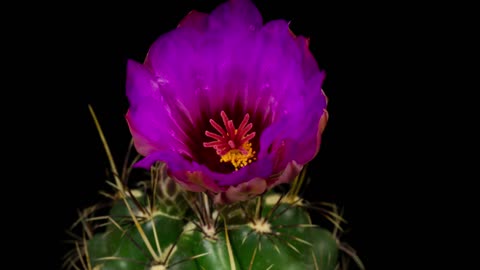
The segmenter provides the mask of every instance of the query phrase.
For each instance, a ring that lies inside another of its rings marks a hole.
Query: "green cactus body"
[[[141,234],[143,234],[154,251],[157,251],[164,247],[172,246],[176,241],[183,229],[184,221],[179,217],[172,216],[167,213],[157,210],[152,212],[148,208],[148,201],[142,192],[136,191],[135,200],[130,197],[124,200],[117,200],[113,205],[109,214],[109,222],[104,232],[96,234],[87,242],[88,249],[91,265],[100,269],[108,270],[113,269],[124,270],[137,269],[141,270],[146,269],[150,269],[151,257],[150,250]],[[141,230],[136,227],[129,212],[129,207],[140,225]]]
[[[330,232],[312,225],[309,215],[301,206],[294,202],[278,202],[279,197],[274,194],[266,198],[266,202],[262,212],[262,216],[258,218],[252,223],[242,226],[237,230],[231,230],[232,242],[236,252],[237,258],[241,263],[243,269],[334,269],[337,264],[337,259],[338,247],[335,239]],[[329,241],[328,248],[322,248],[325,246],[324,241]],[[329,262],[324,261],[324,257],[333,258]]]
[[[103,270],[118,270],[213,269],[233,269],[237,270],[258,269],[309,269],[334,270],[338,263],[338,241],[331,232],[312,224],[310,217],[300,199],[282,198],[279,194],[271,193],[240,204],[223,207],[213,205],[207,195],[199,193],[192,196],[175,185],[175,190],[168,193],[159,192],[153,196],[151,189],[135,190],[122,197],[117,194],[110,209],[108,217],[99,217],[93,220],[101,219],[106,220],[102,230],[92,233],[90,239],[86,239],[83,255],[86,269]],[[168,177],[166,182],[174,183]]]
[[[202,232],[198,230],[193,230],[187,231],[180,238],[179,245],[190,251],[191,256],[199,256],[196,260],[196,268],[189,268],[192,269],[241,269],[239,266],[238,261],[234,260],[230,260],[230,252],[225,236],[225,232],[219,232],[212,236],[206,235]],[[231,267],[231,263],[234,263],[235,268]]]

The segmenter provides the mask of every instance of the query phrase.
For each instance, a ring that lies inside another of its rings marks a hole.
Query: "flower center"
[[[211,147],[215,149],[217,154],[221,157],[219,162],[231,162],[235,169],[236,170],[249,164],[254,160],[256,152],[252,150],[252,145],[249,141],[255,137],[256,132],[247,133],[252,129],[253,125],[252,123],[248,123],[249,119],[249,115],[247,112],[237,130],[235,127],[232,120],[229,120],[224,110],[220,113],[225,129],[212,119],[208,120],[219,134],[216,134],[209,131],[205,131],[205,135],[216,140],[209,142],[204,142],[203,147]]]

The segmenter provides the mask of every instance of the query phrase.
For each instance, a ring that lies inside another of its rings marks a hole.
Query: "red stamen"
[[[254,132],[247,134],[253,127],[253,123],[248,123],[250,117],[248,112],[244,117],[237,130],[233,122],[233,121],[228,119],[228,117],[223,110],[220,114],[224,125],[224,127],[221,126],[212,119],[209,120],[210,123],[215,130],[221,134],[216,134],[209,131],[205,131],[206,136],[215,140],[210,142],[204,142],[203,145],[205,147],[211,147],[215,149],[220,156],[227,154],[230,150],[239,150],[241,154],[246,154],[249,152],[243,147],[249,141],[254,138],[256,133]]]

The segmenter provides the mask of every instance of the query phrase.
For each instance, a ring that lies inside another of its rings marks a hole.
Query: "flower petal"
[[[221,33],[229,36],[242,34],[242,32],[254,31],[255,30],[262,26],[262,17],[257,8],[248,0],[232,0],[220,5],[214,10],[212,12],[209,17],[209,28],[213,31],[223,31]]]
[[[171,104],[166,103],[159,86],[147,69],[140,64],[130,60],[128,61],[126,86],[127,90],[127,95],[130,103],[130,107],[126,117],[138,152],[145,156],[156,151],[166,149],[174,149],[188,154],[188,149],[183,140],[186,136],[181,128],[178,128],[177,119],[172,117],[171,110]]]
[[[278,179],[274,182],[273,183],[269,182],[269,187],[270,187],[285,183],[288,183],[294,180],[296,176],[298,176],[302,169],[303,169],[303,165],[298,164],[296,161],[290,161],[287,166]]]
[[[247,182],[242,183],[236,186],[231,186],[224,192],[217,194],[214,198],[214,204],[228,204],[240,201],[244,201],[261,194],[265,192],[267,188],[267,184],[265,179],[259,178],[255,178]]]
[[[215,192],[220,192],[221,189],[215,182],[209,174],[207,168],[195,162],[189,160],[183,156],[172,151],[159,151],[145,157],[134,165],[135,167],[148,169],[156,162],[160,161],[166,163],[167,171],[170,176],[175,178],[182,186],[191,191],[202,191],[209,190]]]
[[[258,177],[267,179],[271,174],[273,169],[273,162],[271,159],[267,158],[260,160],[231,173],[223,173],[213,172],[205,166],[187,158],[182,154],[171,151],[158,151],[147,156],[143,159],[135,164],[135,167],[148,168],[156,162],[159,161],[166,163],[170,175],[173,176],[186,186],[196,185],[199,183],[193,183],[198,180],[194,178],[192,183],[191,174],[195,172],[201,172],[195,176],[204,176],[204,183],[199,185],[215,192],[226,189],[228,186],[237,185],[243,182],[247,182],[254,177]]]
[[[127,93],[131,105],[126,117],[137,149],[145,158],[136,165],[147,168],[159,160],[167,164],[168,173],[187,189],[194,191],[210,191],[217,193],[217,202],[229,202],[246,199],[250,196],[264,192],[267,187],[291,181],[300,171],[304,164],[312,160],[319,150],[321,135],[328,119],[327,100],[321,89],[325,74],[319,70],[317,63],[308,48],[308,39],[292,34],[285,20],[278,20],[262,25],[262,17],[254,5],[248,0],[232,0],[217,7],[210,15],[193,11],[182,20],[176,29],[162,36],[151,46],[143,66],[134,62],[129,62]],[[205,131],[210,130],[209,120],[218,119],[220,111],[225,111],[236,124],[248,113],[254,126],[252,130],[258,134],[251,142],[255,146],[256,160],[244,167],[229,173],[229,167],[223,165],[213,149],[204,149]]]
[[[178,25],[178,27],[186,27],[195,29],[198,31],[203,32],[207,30],[208,24],[208,14],[194,10],[188,14],[184,17]]]
[[[285,168],[288,162],[294,160],[301,165],[311,161],[318,151],[319,142],[318,137],[320,127],[320,121],[326,106],[326,100],[320,89],[324,77],[324,73],[318,73],[315,80],[310,80],[309,84],[306,86],[311,94],[304,97],[300,96],[290,104],[291,110],[283,117],[280,120],[273,123],[263,132],[260,142],[261,147],[258,159],[271,155],[275,155],[278,161],[275,166],[277,168]]]

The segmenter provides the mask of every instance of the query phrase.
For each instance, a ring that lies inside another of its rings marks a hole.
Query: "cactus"
[[[113,177],[109,183],[113,190],[103,193],[109,200],[83,210],[75,227],[81,229],[72,251],[66,255],[64,266],[69,269],[108,270],[244,269],[293,269],[332,270],[342,268],[343,258],[351,257],[362,270],[363,266],[350,247],[339,240],[343,220],[335,205],[324,203],[317,206],[298,197],[305,178],[307,165],[319,152],[322,133],[328,121],[327,97],[322,88],[325,73],[319,67],[310,51],[308,38],[294,35],[285,20],[276,20],[264,24],[260,13],[250,0],[231,0],[217,6],[210,14],[193,11],[187,14],[175,29],[158,38],[151,46],[143,63],[130,59],[127,64],[126,89],[129,107],[125,117],[133,140],[127,153],[138,152],[138,158],[128,154],[122,172],[118,171],[95,114],[90,110],[105,148]],[[328,224],[312,224],[311,211],[321,211]],[[145,169],[146,179],[132,179],[133,166]]]
[[[119,176],[104,137],[95,115],[91,109],[94,119],[110,160],[115,181],[109,183],[114,189],[113,194],[102,193],[108,197],[108,203],[99,204],[83,210],[77,223],[82,232],[75,242],[75,247],[67,254],[64,263],[65,269],[113,270],[238,269],[316,269],[327,270],[342,269],[344,255],[350,255],[361,269],[365,268],[351,248],[341,242],[338,238],[338,233],[341,229],[342,218],[333,204],[325,204],[319,208],[297,196],[305,178],[305,169],[295,180],[287,192],[269,191],[262,195],[246,201],[225,205],[215,204],[208,193],[187,191],[170,178],[165,172],[165,164],[157,163],[147,174],[150,179],[138,181],[129,180],[132,167],[127,165]],[[309,213],[312,209],[320,210],[331,223],[332,231],[312,223]]]

